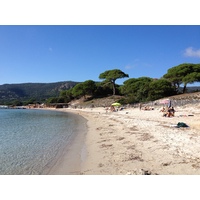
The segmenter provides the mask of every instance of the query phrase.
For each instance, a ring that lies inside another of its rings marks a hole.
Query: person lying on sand
[[[159,112],[165,112],[165,110],[166,112],[165,107],[162,107]]]
[[[114,106],[111,106],[110,109],[111,112],[115,112],[116,111]]]

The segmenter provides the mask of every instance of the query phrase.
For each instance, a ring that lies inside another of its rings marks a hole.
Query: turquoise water
[[[45,174],[45,171],[52,167],[55,163],[59,156],[69,143],[73,135],[78,133],[81,129],[81,127],[84,123],[84,119],[79,116],[70,113],[50,111],[41,110],[17,109],[0,109],[0,175],[14,175]]]

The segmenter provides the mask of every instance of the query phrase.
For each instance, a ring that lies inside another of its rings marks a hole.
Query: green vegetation
[[[200,64],[199,64],[184,63],[177,66],[170,68],[167,72],[163,77],[170,81],[177,89],[177,90],[179,89],[181,84],[184,84],[183,91],[181,92],[185,93],[186,92],[186,88],[188,83],[200,82]]]
[[[101,82],[95,82],[92,80],[87,80],[81,83],[71,82],[64,82],[44,84],[34,84],[30,83],[24,84],[8,84],[0,86],[0,104],[25,105],[39,103],[45,103],[49,104],[56,103],[68,103],[73,100],[82,98],[87,101],[97,98],[101,98],[110,96],[121,95],[121,103],[134,103],[150,101],[178,94],[180,91],[181,85],[183,85],[182,93],[185,93],[187,90],[187,84],[191,83],[200,82],[200,64],[185,63],[168,69],[167,73],[163,75],[160,79],[155,79],[148,77],[130,78],[129,75],[125,73],[118,69],[108,70],[104,72],[99,75],[99,79],[104,80]],[[129,80],[124,81],[123,85],[117,85],[116,80],[122,78],[129,78]]]
[[[73,87],[77,84],[77,82],[67,81],[63,82],[49,83],[33,83],[13,84],[8,84],[0,85],[0,105],[15,105],[17,100],[19,105],[25,105],[39,103],[45,102],[47,98],[54,97],[59,97],[60,93],[60,91],[65,90],[67,90]]]
[[[104,83],[107,84],[111,84],[113,89],[113,95],[117,94],[116,93],[116,88],[115,81],[120,78],[125,78],[130,76],[127,74],[126,74],[120,70],[119,69],[115,69],[113,70],[108,70],[103,73],[102,72],[99,76],[99,79],[104,79]]]
[[[163,97],[168,96],[175,94],[175,92],[174,88],[169,81],[168,81],[164,79],[154,79],[147,77],[141,77],[139,78],[132,78],[126,81],[125,81],[123,86],[121,86],[121,93],[125,95],[126,95],[127,103],[132,103],[132,102],[136,103],[139,102],[152,101]]]
[[[72,90],[72,96],[75,98],[81,98],[82,96],[85,97],[86,95],[90,95],[93,96],[95,94],[96,86],[95,82],[91,80],[88,80],[82,83],[77,84]]]
[[[91,100],[93,98],[101,97],[105,97],[109,95],[115,95],[117,94],[123,96],[120,103],[134,103],[150,101],[178,94],[181,84],[184,84],[183,92],[186,92],[186,86],[188,83],[192,83],[200,81],[200,64],[189,64],[185,63],[175,67],[170,68],[167,73],[163,77],[159,79],[155,79],[148,77],[131,78],[127,80],[120,86],[115,83],[117,79],[122,78],[127,78],[130,76],[120,70],[116,69],[112,70],[108,70],[104,72],[99,75],[99,79],[103,79],[103,81],[99,83],[96,83],[90,80],[76,85],[74,88],[70,89],[68,93],[66,93],[65,97],[69,101],[73,99],[77,99],[83,97],[86,99],[84,100]],[[90,95],[90,98],[88,99],[85,97]]]

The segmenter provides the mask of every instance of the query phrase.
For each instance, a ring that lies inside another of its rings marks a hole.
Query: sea
[[[51,169],[63,153],[67,146],[71,144],[72,140],[77,134],[81,134],[81,131],[85,131],[86,120],[80,116],[72,113],[63,112],[59,111],[27,109],[0,109],[0,175],[42,175],[47,173],[49,169]]]

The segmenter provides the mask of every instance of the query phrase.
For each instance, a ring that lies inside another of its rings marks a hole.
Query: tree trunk
[[[113,85],[113,95],[115,95],[116,91],[115,84],[114,80],[112,83]]]
[[[186,88],[187,84],[184,84],[183,91],[184,94],[186,92]]]

